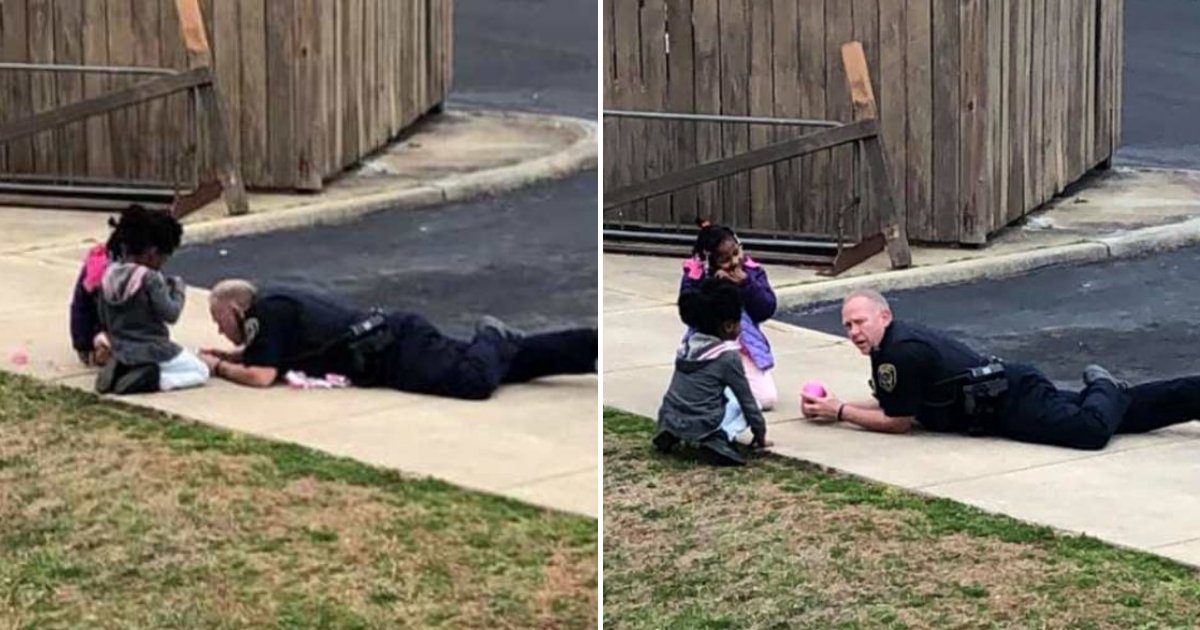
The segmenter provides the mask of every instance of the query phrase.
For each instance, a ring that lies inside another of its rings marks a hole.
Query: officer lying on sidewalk
[[[484,316],[470,342],[447,337],[419,315],[405,313],[359,312],[314,294],[292,290],[258,291],[254,285],[244,280],[225,280],[215,285],[210,296],[210,313],[221,334],[240,348],[234,351],[203,350],[200,357],[210,366],[213,375],[245,385],[268,388],[292,369],[319,377],[332,373],[348,377],[356,387],[387,387],[404,391],[473,400],[488,399],[501,384],[524,382],[551,375],[595,373],[598,344],[596,329],[577,329],[527,336],[511,331],[494,318]]]
[[[875,400],[865,403],[844,403],[831,394],[819,399],[803,394],[802,410],[814,423],[846,421],[872,431],[906,434],[915,423],[930,431],[1000,436],[1016,440],[1090,450],[1103,449],[1114,434],[1145,432],[1200,418],[1200,376],[1147,383],[1133,387],[1115,379],[1106,369],[1092,364],[1083,371],[1084,390],[1076,392],[1058,390],[1041,372],[1032,367],[986,358],[941,332],[895,320],[886,299],[877,292],[866,290],[852,293],[843,301],[842,318],[849,338],[862,353],[871,357]]]

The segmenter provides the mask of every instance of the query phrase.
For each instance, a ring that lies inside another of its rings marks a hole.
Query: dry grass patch
[[[597,569],[596,522],[456,488],[437,481],[411,478],[291,446],[234,435],[0,374],[0,627],[366,628],[371,627],[586,627],[595,625]]]
[[[605,621],[610,628],[1012,628],[1200,628],[1200,580],[1188,569],[1153,556],[1116,549],[1085,537],[1059,536],[1047,529],[992,515],[950,501],[925,498],[773,456],[758,458],[745,469],[714,469],[682,457],[660,457],[649,445],[653,424],[646,419],[610,410],[605,416]]]

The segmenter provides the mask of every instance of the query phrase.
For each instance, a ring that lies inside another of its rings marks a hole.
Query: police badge
[[[893,392],[897,383],[897,372],[895,366],[889,363],[885,363],[878,366],[877,371],[876,380],[880,388],[889,393]]]

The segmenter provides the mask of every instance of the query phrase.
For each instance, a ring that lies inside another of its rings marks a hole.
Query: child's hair
[[[705,219],[698,218],[696,222],[700,230],[693,247],[693,255],[702,260],[708,266],[711,254],[715,251],[727,240],[738,241],[736,233],[728,227],[716,225]]]
[[[713,336],[720,336],[724,325],[741,320],[742,301],[740,292],[735,284],[727,280],[715,278],[707,278],[701,282],[699,288],[685,291],[679,296],[678,305],[680,317],[685,324],[699,332]]]
[[[182,227],[176,218],[167,213],[153,211],[135,203],[122,211],[119,220],[110,218],[109,225],[114,229],[106,244],[111,259],[118,260],[142,254],[155,247],[162,256],[170,255],[179,247],[182,237]]]

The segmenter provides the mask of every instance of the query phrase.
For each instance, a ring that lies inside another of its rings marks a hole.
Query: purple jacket
[[[70,329],[73,348],[80,353],[90,353],[93,349],[93,340],[96,334],[103,330],[100,318],[97,297],[102,279],[108,264],[108,255],[104,245],[97,245],[89,251],[76,281],[70,307]]]
[[[748,278],[740,285],[743,308],[739,341],[742,348],[760,370],[766,371],[774,367],[774,359],[769,342],[758,325],[774,316],[777,307],[776,296],[770,285],[765,270],[757,262],[746,256],[743,266]],[[684,270],[680,291],[697,288],[706,275],[707,271],[702,261],[695,258],[690,258],[683,263]],[[690,327],[685,336],[685,341],[694,332]]]

